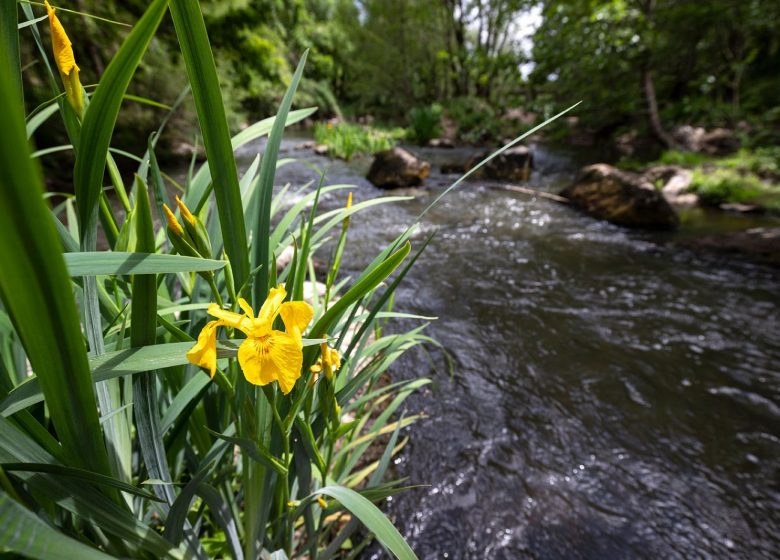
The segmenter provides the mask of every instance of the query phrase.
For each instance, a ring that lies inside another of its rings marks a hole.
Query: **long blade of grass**
[[[59,105],[55,102],[54,102],[36,114],[27,121],[26,130],[28,138],[32,136],[37,129],[39,127],[55,113],[59,110]]]
[[[2,60],[2,65],[10,70],[19,100],[23,103],[23,90],[22,86],[18,30],[18,10],[16,1],[5,1],[0,4],[0,40],[5,46],[4,51],[7,57]]]
[[[269,244],[271,207],[276,166],[286,119],[291,107],[294,96],[303,73],[308,53],[306,50],[302,56],[278,110],[263,156],[258,181],[258,186],[250,203],[250,214],[255,222],[253,230],[253,251],[251,261],[252,269],[261,267],[253,285],[253,301],[255,306],[259,308],[265,300],[268,290],[270,249]]]
[[[170,8],[192,89],[213,181],[225,250],[230,261],[236,287],[243,285],[249,275],[249,257],[245,233],[244,218],[236,166],[214,60],[199,4],[190,0],[171,0]]]
[[[0,106],[5,108],[3,140],[0,144],[0,200],[0,221],[3,225],[3,233],[0,237],[0,262],[4,263],[0,281],[0,296],[22,342],[45,395],[53,423],[72,465],[106,475],[110,474],[108,459],[99,424],[94,393],[75,303],[55,228],[42,197],[43,188],[39,172],[30,159],[21,103],[8,72],[0,72]],[[0,61],[6,58],[5,46],[0,45]]]
[[[470,169],[457,180],[434,199],[418,216],[416,222],[418,222],[450,192],[470,176],[491,160],[552,122],[556,120],[576,107],[582,102],[580,101],[543,122],[524,133],[494,152]]]
[[[177,255],[147,253],[141,252],[130,253],[126,252],[89,252],[66,253],[64,257],[70,276],[123,275],[139,275],[160,274],[184,272],[210,271],[217,270],[225,266],[226,262],[222,261]]]
[[[411,245],[407,242],[403,247],[391,255],[384,261],[354,284],[318,321],[314,326],[309,336],[313,338],[319,338],[326,335],[329,328],[347,308],[371,291],[393,272],[407,256],[411,249]]]
[[[139,445],[149,476],[167,483],[171,482],[166,456],[159,427],[159,415],[157,400],[155,370],[138,374],[133,380],[134,408]],[[157,313],[157,289],[156,276],[135,274],[132,279],[131,326],[131,346],[136,347],[154,345],[156,339]],[[136,204],[135,209],[137,218],[136,225],[137,247],[140,251],[154,252],[155,246],[153,223],[147,187],[137,175]],[[155,493],[166,501],[166,505],[172,504],[176,497],[171,484],[154,485]]]

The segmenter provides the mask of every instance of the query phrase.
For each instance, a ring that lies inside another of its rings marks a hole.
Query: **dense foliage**
[[[472,142],[501,139],[560,108],[584,100],[578,113],[580,128],[607,138],[629,129],[654,136],[663,144],[671,144],[668,132],[674,125],[733,126],[744,121],[756,143],[777,143],[780,118],[776,93],[776,70],[780,62],[780,41],[774,31],[780,22],[780,4],[771,0],[715,0],[708,2],[681,0],[277,0],[205,0],[200,3],[212,43],[231,125],[235,127],[275,110],[302,51],[311,48],[306,81],[302,84],[299,103],[319,106],[320,115],[353,118],[366,114],[393,125],[414,126],[412,136],[424,142],[437,127],[419,130],[434,103],[442,108],[442,133]],[[172,105],[185,86],[184,74],[172,24],[164,21],[142,64],[132,92]],[[98,20],[74,17],[73,28],[86,39],[75,46],[84,67],[84,84],[94,83],[117,46],[125,28]],[[135,104],[120,119],[117,143],[129,147],[136,130],[150,131],[162,113]],[[23,46],[31,108],[47,98],[44,75],[29,44]],[[102,2],[96,14],[119,22],[133,21],[143,10],[144,2]],[[186,103],[172,120],[172,135],[193,144],[193,136],[184,123],[191,122]]]
[[[548,0],[543,2],[542,23],[534,37],[533,58],[537,65],[531,79],[534,88],[557,100],[586,100],[578,114],[589,127],[609,133],[627,125],[643,124],[652,128],[647,116],[656,102],[662,125],[689,123],[705,125],[733,125],[742,118],[751,118],[762,124],[777,117],[766,112],[778,106],[777,69],[780,64],[780,43],[776,31],[780,16],[780,4],[769,0],[717,0],[702,2],[683,0]]]

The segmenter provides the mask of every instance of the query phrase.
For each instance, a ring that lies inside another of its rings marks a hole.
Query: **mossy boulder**
[[[519,182],[528,181],[533,163],[533,153],[527,146],[515,146],[496,156],[475,172],[474,178],[480,178],[499,181]],[[470,169],[492,154],[492,150],[475,155],[468,163],[466,169]]]
[[[430,175],[430,164],[418,158],[410,152],[402,148],[396,147],[389,150],[383,151],[376,154],[366,178],[379,188],[392,189],[418,186]]]
[[[679,223],[678,216],[659,190],[645,178],[633,173],[625,172],[606,164],[595,164],[582,169],[579,176],[572,184],[561,191],[560,195],[566,198],[575,206],[580,208],[593,217],[626,227],[662,230],[675,229]]]

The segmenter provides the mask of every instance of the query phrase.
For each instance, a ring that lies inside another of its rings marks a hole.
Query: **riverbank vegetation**
[[[692,170],[687,192],[696,194],[704,205],[716,207],[723,205],[745,205],[745,209],[763,210],[775,213],[780,212],[780,147],[773,146],[753,149],[743,148],[728,156],[714,156],[691,151],[670,150],[663,152],[658,159],[650,162],[627,158],[620,161],[620,168],[637,171],[669,166]],[[660,181],[657,186],[662,186],[664,181]]]
[[[349,185],[327,185],[326,180],[273,191],[283,129],[315,113],[313,108],[290,110],[308,58],[304,50],[274,117],[258,121],[231,137],[212,51],[197,3],[180,0],[154,0],[140,16],[99,75],[96,89],[82,87],[91,61],[71,49],[83,39],[68,28],[79,15],[46,5],[45,14],[27,4],[4,11],[0,50],[0,98],[6,120],[0,143],[0,262],[0,551],[32,558],[289,558],[332,558],[356,553],[375,538],[397,558],[413,559],[415,554],[375,504],[403,490],[406,481],[392,477],[390,463],[406,442],[401,430],[420,418],[420,414],[396,415],[409,395],[430,382],[422,377],[388,382],[387,372],[403,354],[421,345],[437,345],[423,333],[431,318],[405,314],[393,294],[427,243],[421,238],[413,251],[410,242],[416,223],[403,230],[362,269],[347,277],[341,270],[342,257],[351,251],[350,225],[365,209],[404,198],[353,199]],[[207,161],[193,166],[183,183],[167,182],[155,146],[167,119],[131,153],[111,148],[115,125],[137,69],[168,13],[172,19],[207,157]],[[72,169],[59,169],[60,180],[74,179],[52,208],[44,192],[38,154],[31,153],[28,136],[60,122],[75,160]],[[24,113],[19,39],[37,48],[37,64],[46,69],[50,101],[37,111]],[[267,135],[261,157],[238,176],[234,151]],[[135,172],[128,182],[118,170],[115,155],[135,162]],[[319,206],[324,193],[336,194],[344,203],[326,212]],[[413,327],[385,332],[388,323],[403,318]],[[316,272],[315,258],[326,264]]]

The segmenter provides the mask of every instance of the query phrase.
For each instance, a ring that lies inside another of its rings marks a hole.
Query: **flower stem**
[[[213,273],[205,276],[214,297],[219,306],[222,307],[223,301],[221,294],[216,285]]]

